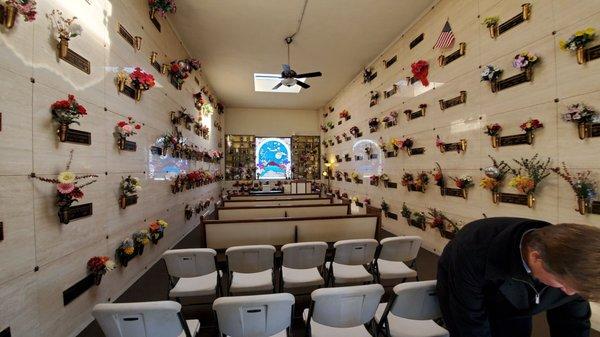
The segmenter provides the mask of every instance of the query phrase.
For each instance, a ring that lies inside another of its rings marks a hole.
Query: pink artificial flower
[[[133,131],[133,127],[131,125],[127,124],[123,126],[122,125],[122,130],[126,133],[131,133]]]
[[[57,189],[59,193],[64,194],[68,194],[72,192],[75,188],[75,185],[72,183],[61,183],[57,184]]]

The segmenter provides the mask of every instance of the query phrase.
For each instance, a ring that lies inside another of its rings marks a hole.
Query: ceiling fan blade
[[[272,90],[276,90],[283,85],[282,84],[280,81],[279,83],[272,88]]]
[[[284,73],[288,73],[291,72],[291,68],[290,68],[289,64],[283,64],[282,66]]]
[[[300,86],[305,89],[307,89],[311,86],[301,81],[297,80],[296,79],[296,84]]]
[[[297,78],[303,78],[318,77],[322,76],[322,73],[320,72],[312,72],[308,73],[298,74],[293,77]]]

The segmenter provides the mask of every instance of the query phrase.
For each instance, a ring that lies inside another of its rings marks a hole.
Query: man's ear
[[[541,255],[537,250],[531,249],[530,249],[528,253],[530,263],[538,263],[542,261],[542,259]]]

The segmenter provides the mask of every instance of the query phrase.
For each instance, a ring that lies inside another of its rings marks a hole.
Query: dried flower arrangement
[[[575,174],[571,173],[563,161],[562,167],[551,168],[551,170],[565,180],[571,187],[577,198],[578,209],[576,209],[580,214],[585,215],[590,207],[591,202],[598,196],[598,182],[591,176],[592,172],[588,170],[579,172]]]
[[[59,56],[62,58],[66,58],[68,51],[68,43],[70,39],[78,36],[82,34],[82,29],[80,25],[76,23],[77,17],[67,18],[63,17],[62,11],[54,9],[51,13],[45,15],[50,20],[54,33],[58,36],[59,42]]]

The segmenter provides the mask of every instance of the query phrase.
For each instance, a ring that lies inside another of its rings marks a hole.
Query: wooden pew
[[[267,206],[293,205],[326,204],[333,204],[333,198],[307,198],[303,199],[287,198],[262,198],[259,200],[223,200],[221,203],[224,208],[233,207]]]
[[[319,204],[297,205],[262,206],[237,206],[226,207],[218,206],[216,209],[216,220],[238,220],[264,218],[297,217],[314,217],[329,216],[350,215],[350,203],[346,204]]]
[[[354,215],[319,217],[285,218],[276,218],[241,220],[207,220],[201,219],[200,228],[202,233],[201,246],[221,250],[232,246],[243,245],[266,244],[278,246],[288,243],[296,242],[319,241],[333,242],[346,239],[372,238],[379,239],[381,220],[380,214],[365,214],[363,215]]]
[[[313,193],[291,194],[286,194],[280,193],[282,194],[272,194],[238,195],[232,195],[227,197],[227,200],[253,200],[274,199],[307,199],[318,198],[321,196],[317,193]]]

